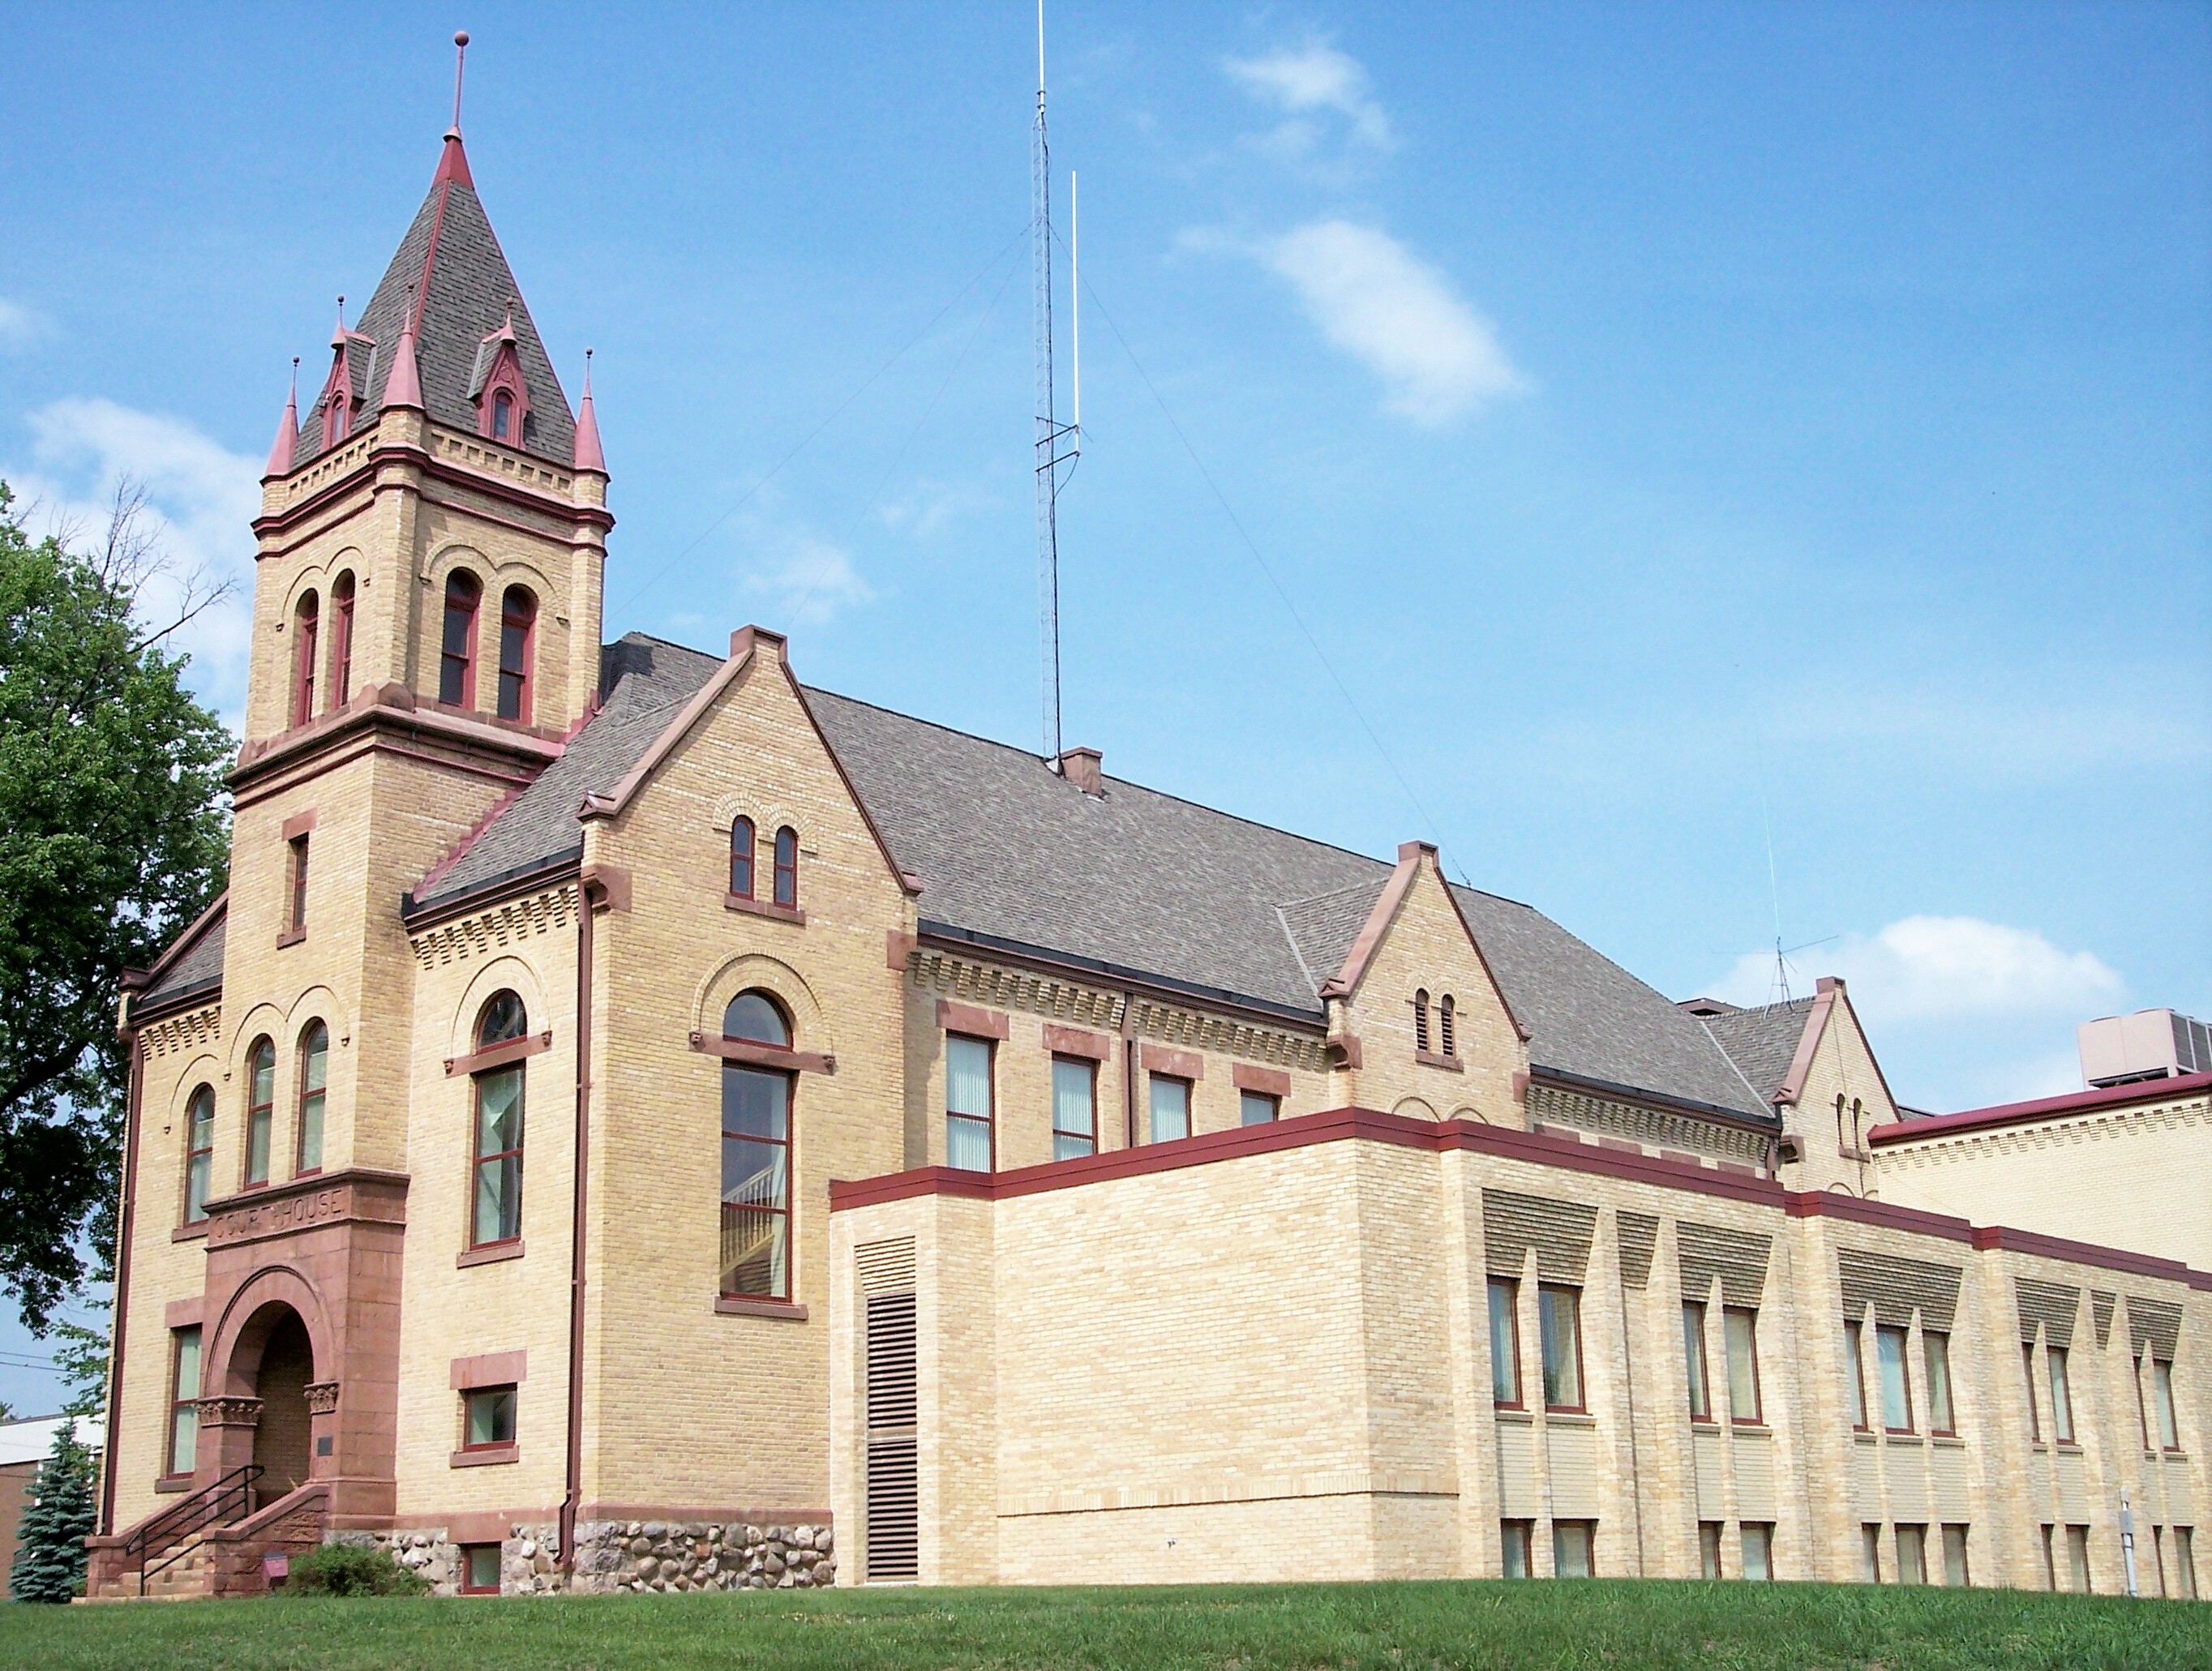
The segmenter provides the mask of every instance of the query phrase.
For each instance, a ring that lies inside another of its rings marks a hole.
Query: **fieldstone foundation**
[[[564,1573],[554,1559],[557,1527],[514,1523],[501,1543],[501,1595],[791,1589],[833,1586],[837,1572],[831,1526],[650,1522],[580,1522],[574,1574]],[[403,1566],[420,1575],[438,1595],[460,1593],[460,1547],[441,1528],[384,1533],[349,1532],[332,1534],[331,1540],[385,1549]]]

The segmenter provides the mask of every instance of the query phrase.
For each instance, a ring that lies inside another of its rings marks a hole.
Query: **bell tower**
[[[233,1084],[256,1106],[274,1101],[265,1139],[241,1134],[242,1174],[216,1185],[250,1189],[351,1167],[404,1171],[412,960],[400,914],[404,894],[553,758],[598,702],[607,477],[587,378],[580,406],[572,409],[477,193],[458,121],[445,135],[428,193],[367,305],[349,325],[343,310],[304,415],[296,375],[262,483],[245,743],[230,781],[235,805],[224,959],[223,1028]],[[324,1060],[311,1063],[309,1019],[328,1026]],[[319,1104],[310,1089],[319,1072],[328,1079]]]

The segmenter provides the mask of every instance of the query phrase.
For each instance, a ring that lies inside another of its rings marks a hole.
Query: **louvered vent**
[[[918,1577],[918,1497],[916,1316],[915,1295],[873,1293],[866,1297],[866,1533],[865,1577],[868,1582],[912,1581]]]

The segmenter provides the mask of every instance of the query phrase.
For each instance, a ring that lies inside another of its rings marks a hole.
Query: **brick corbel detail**
[[[886,932],[885,946],[886,968],[903,974],[918,944],[918,935],[896,929]]]
[[[1139,1046],[1139,1065],[1144,1072],[1196,1082],[1203,1078],[1204,1059],[1197,1054],[1147,1043]]]
[[[258,1428],[264,1401],[258,1398],[238,1396],[212,1396],[197,1401],[198,1425],[203,1428],[219,1427]]]
[[[1360,1040],[1356,1036],[1349,1034],[1331,1035],[1326,1041],[1326,1048],[1332,1067],[1344,1069],[1358,1069],[1363,1064],[1363,1055]]]
[[[1115,1040],[1109,1036],[1055,1024],[1046,1024],[1043,1029],[1044,1043],[1048,1051],[1056,1054],[1083,1058],[1101,1062],[1109,1060],[1114,1052]]]
[[[306,1402],[310,1415],[328,1415],[335,1413],[338,1404],[340,1383],[335,1380],[308,1384],[305,1389]]]
[[[1006,1012],[981,1008],[947,1000],[939,1000],[936,1006],[937,1026],[947,1032],[1003,1041],[1010,1036],[1010,1018]]]
[[[1291,1089],[1291,1078],[1287,1071],[1239,1062],[1232,1066],[1232,1080],[1237,1090],[1254,1091],[1282,1098],[1288,1098]]]
[[[592,863],[582,866],[578,877],[588,900],[596,890],[596,907],[612,912],[627,912],[630,908],[632,898],[632,880],[630,872],[623,866],[602,863]]]

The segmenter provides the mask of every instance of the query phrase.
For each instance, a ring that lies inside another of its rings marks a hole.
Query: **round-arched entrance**
[[[309,1480],[313,1439],[307,1389],[315,1378],[313,1343],[305,1322],[290,1305],[276,1301],[259,1308],[242,1330],[233,1361],[240,1380],[251,1378],[251,1395],[261,1403],[253,1437],[252,1460],[264,1470],[258,1483],[263,1501],[289,1492]]]

